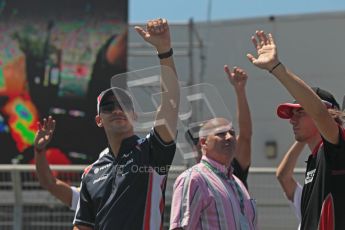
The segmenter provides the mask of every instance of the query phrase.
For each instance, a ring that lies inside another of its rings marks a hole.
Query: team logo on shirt
[[[312,182],[315,174],[316,169],[315,169],[313,170],[312,170],[308,172],[307,172],[305,180],[305,184],[309,184],[308,183]]]
[[[108,164],[107,164],[99,168],[95,168],[94,170],[94,174],[96,174],[100,171],[110,167],[112,164],[110,163]]]
[[[108,175],[109,174],[106,174],[98,178],[93,181],[93,184],[95,184],[103,180],[107,179]]]

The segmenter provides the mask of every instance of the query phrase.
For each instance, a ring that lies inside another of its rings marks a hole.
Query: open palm
[[[35,137],[34,144],[36,150],[41,150],[45,149],[50,142],[52,138],[54,130],[55,130],[55,121],[50,115],[47,120],[46,118],[43,119],[43,123],[39,122],[37,123],[38,127],[38,130]]]
[[[271,34],[266,35],[263,31],[256,31],[256,35],[257,37],[256,39],[253,35],[251,39],[257,51],[257,58],[256,58],[251,54],[247,54],[248,59],[255,65],[260,68],[268,70],[271,70],[274,65],[278,63],[277,52],[276,46],[273,38]]]

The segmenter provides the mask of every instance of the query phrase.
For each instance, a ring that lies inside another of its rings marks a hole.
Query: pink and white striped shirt
[[[175,181],[173,194],[170,223],[170,229],[180,228],[187,229],[216,229],[225,230],[229,229],[234,230],[253,230],[257,229],[256,207],[254,200],[250,198],[248,192],[242,182],[232,174],[232,168],[229,169],[205,156],[202,156],[202,162],[196,165],[182,173]],[[240,197],[236,187],[241,188],[243,199],[243,216],[241,212]],[[226,175],[228,179],[222,178],[212,170],[207,165],[211,166]],[[229,183],[230,180],[238,184],[237,186],[233,183]],[[243,227],[243,218],[245,223],[246,227]]]

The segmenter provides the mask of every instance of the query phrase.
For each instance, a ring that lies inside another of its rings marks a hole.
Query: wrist
[[[244,86],[242,87],[234,87],[235,91],[237,94],[241,94],[245,93],[245,87]]]
[[[170,46],[164,46],[160,47],[156,47],[157,53],[158,54],[166,53],[169,52],[172,47]]]
[[[157,54],[159,58],[159,59],[163,59],[170,58],[173,54],[173,50],[171,47],[168,51],[163,53],[157,52]]]
[[[282,64],[278,59],[275,63],[274,61],[274,64],[271,65],[268,70],[269,72],[270,73],[271,73],[276,69],[282,65]]]
[[[40,148],[34,147],[34,152],[38,154],[40,154],[44,152],[45,152],[46,149],[44,148]]]

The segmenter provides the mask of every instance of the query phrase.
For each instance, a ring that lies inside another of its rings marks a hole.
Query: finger
[[[156,21],[155,19],[154,28],[153,26],[154,32],[154,33],[159,34],[164,32],[163,23],[162,24],[162,19],[157,19]]]
[[[268,34],[268,39],[270,43],[270,44],[275,45],[275,42],[273,37],[271,33]]]
[[[149,32],[157,33],[158,25],[158,24],[157,20],[153,20],[152,23],[151,31]]]
[[[49,129],[50,129],[51,124],[52,120],[51,122],[52,118],[53,117],[49,116],[46,123],[46,128]]]
[[[163,18],[162,21],[163,26],[164,25],[168,25],[168,23],[167,19]]]
[[[238,76],[239,72],[239,70],[235,65],[234,70],[235,77],[236,76]]]
[[[167,19],[163,18],[162,21],[163,26],[164,30],[168,30],[169,29],[168,24],[168,23]]]
[[[48,118],[47,124],[48,124],[49,126],[52,121],[52,117],[50,115]]]
[[[268,39],[264,31],[262,29],[260,32],[261,39],[262,39],[264,44],[267,45],[268,43]]]
[[[155,30],[156,33],[160,33],[164,32],[163,24],[160,22],[156,25]]]
[[[50,116],[48,122],[48,129],[50,130],[54,129],[55,124],[55,120]]]
[[[252,54],[248,54],[246,55],[248,59],[251,63],[253,63],[257,60],[256,59]]]
[[[266,39],[268,39],[266,41],[268,45],[269,45],[273,44],[271,43],[270,34],[270,33],[266,35]]]
[[[148,34],[144,29],[138,26],[135,26],[134,28],[139,35],[144,39],[145,39]]]
[[[261,47],[261,45],[259,44],[254,36],[252,36],[251,39],[252,42],[255,48],[255,49],[259,50]]]
[[[159,25],[163,25],[163,19],[161,18],[160,17],[157,21]]]
[[[56,122],[54,119],[52,122],[51,131],[53,132],[55,130]]]
[[[224,65],[224,72],[229,76],[230,76],[230,72],[231,73],[229,68],[228,65]]]
[[[35,124],[37,124],[37,128],[39,132],[42,128],[41,123],[39,121]]]
[[[266,34],[262,29],[260,32],[260,34],[261,38],[266,46],[267,45],[269,44],[269,40]]]
[[[262,32],[261,34],[262,31],[256,31],[256,35],[258,39],[258,44],[259,42],[260,46],[264,45],[264,41],[262,36]]]
[[[151,20],[149,20],[146,25],[147,30],[149,31],[152,27],[153,25],[153,21]]]
[[[242,69],[237,67],[236,72],[237,70],[238,75],[242,75],[243,74],[243,70]]]
[[[43,129],[46,129],[47,127],[47,119],[45,117],[43,120]]]

